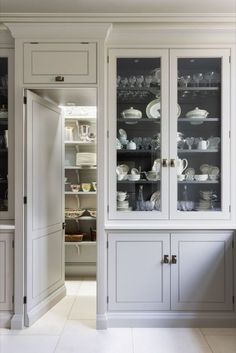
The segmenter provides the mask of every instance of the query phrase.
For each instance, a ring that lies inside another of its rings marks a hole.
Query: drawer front
[[[12,246],[13,234],[9,233],[0,234],[0,310],[12,310],[13,283],[13,248]]]
[[[34,44],[30,43],[24,43],[24,83],[53,83],[59,85],[65,83],[97,83],[96,66],[96,44],[94,43],[85,44],[77,43],[38,43]]]

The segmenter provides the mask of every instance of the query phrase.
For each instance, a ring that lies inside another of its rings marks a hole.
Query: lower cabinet
[[[12,244],[13,240],[13,233],[0,233],[0,315],[1,317],[1,312],[10,311],[13,309],[13,253],[13,248]]]
[[[113,233],[108,234],[108,292],[109,302],[108,307],[110,311],[143,311],[150,310],[155,311],[159,310],[212,311],[233,311],[233,250],[232,246],[233,232],[193,232],[155,233],[151,232],[143,233]]]

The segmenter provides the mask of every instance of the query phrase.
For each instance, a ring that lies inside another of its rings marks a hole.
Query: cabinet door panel
[[[24,83],[54,83],[58,84],[65,83],[96,83],[96,44],[94,43],[87,44],[73,43],[38,43],[34,44],[28,43],[24,43]],[[64,76],[64,81],[58,82],[55,80],[56,76]]]
[[[193,234],[171,234],[171,254],[177,256],[177,263],[171,265],[171,286],[172,290],[171,299],[171,306],[173,310],[232,310],[232,235],[229,233]]]
[[[13,250],[12,245],[13,235],[9,233],[7,234],[0,234],[0,310],[12,310],[13,283]]]
[[[109,250],[108,254],[109,260],[109,310],[165,310],[169,309],[170,286],[169,280],[170,268],[169,264],[163,264],[164,255],[169,255],[169,234],[153,235],[142,234],[138,235],[118,234],[109,236]]]

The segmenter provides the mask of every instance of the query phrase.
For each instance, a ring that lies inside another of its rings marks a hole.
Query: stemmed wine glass
[[[191,76],[189,75],[184,75],[180,77],[180,82],[182,86],[187,87],[191,80]]]
[[[193,80],[197,85],[199,88],[200,83],[203,79],[203,74],[201,73],[197,73],[193,75]]]
[[[189,150],[193,149],[192,148],[192,146],[194,143],[195,138],[193,137],[187,137],[185,140],[185,141],[187,145]]]

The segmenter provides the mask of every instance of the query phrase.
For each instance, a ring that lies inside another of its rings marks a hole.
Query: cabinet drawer
[[[12,246],[13,234],[11,233],[0,233],[0,311],[8,310],[12,310],[13,283],[13,250]]]
[[[94,43],[83,44],[79,43],[24,43],[24,83],[54,83],[58,85],[62,83],[96,83],[97,80],[96,75],[96,44]],[[61,80],[57,81],[56,77],[61,76]]]

